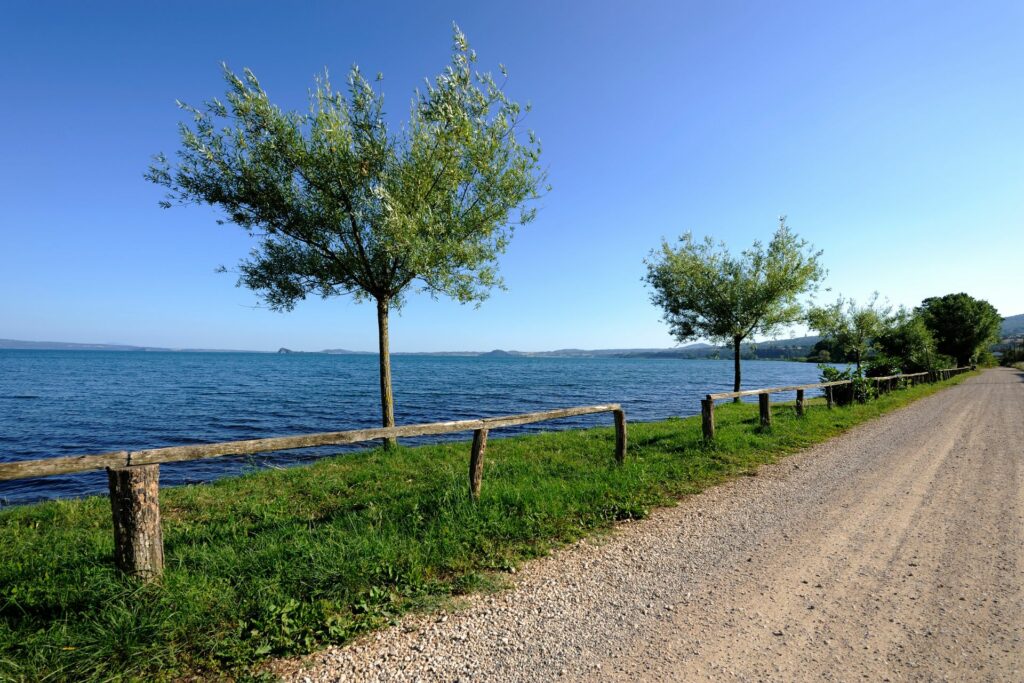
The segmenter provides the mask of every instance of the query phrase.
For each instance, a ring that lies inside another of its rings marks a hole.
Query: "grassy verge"
[[[402,612],[429,607],[448,597],[488,587],[497,573],[622,519],[643,518],[649,510],[822,440],[941,388],[933,384],[890,393],[871,403],[831,411],[814,404],[799,421],[790,409],[778,407],[771,430],[757,428],[757,405],[723,405],[716,409],[718,440],[712,449],[701,444],[699,417],[630,425],[630,456],[622,467],[614,465],[611,428],[559,432],[490,441],[480,501],[467,501],[468,447],[466,443],[384,451],[371,450],[289,470],[263,471],[206,485],[168,489],[161,492],[167,566],[163,586],[146,588],[120,578],[113,572],[109,503],[105,497],[0,510],[0,681],[170,679],[191,675],[246,678],[267,658],[305,652],[390,623]]]

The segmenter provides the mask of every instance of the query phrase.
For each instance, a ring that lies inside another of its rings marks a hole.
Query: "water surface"
[[[377,359],[374,355],[208,353],[0,350],[0,462],[379,426]],[[407,356],[392,357],[397,424],[403,424],[493,416],[580,405],[621,402],[630,421],[650,421],[699,413],[701,394],[732,389],[732,361],[669,359]],[[162,485],[200,482],[258,467],[290,465],[347,449],[334,446],[241,458],[222,458],[161,466]],[[106,474],[97,472],[0,483],[0,505],[106,492]],[[772,361],[744,361],[744,388],[818,382],[818,369],[813,364]],[[609,414],[571,418],[496,431],[493,436],[612,423]],[[439,438],[466,439],[468,434],[403,440],[414,444]]]

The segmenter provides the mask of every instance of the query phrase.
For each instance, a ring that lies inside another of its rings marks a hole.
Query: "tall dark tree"
[[[739,392],[741,384],[741,343],[753,334],[771,335],[783,326],[800,320],[804,313],[798,297],[816,288],[825,275],[819,260],[821,254],[790,230],[782,217],[776,232],[767,246],[757,242],[737,256],[732,255],[724,244],[717,244],[709,237],[699,243],[689,234],[682,236],[678,248],[663,240],[660,250],[654,251],[645,262],[647,267],[646,282],[653,288],[652,301],[662,309],[673,336],[681,343],[692,339],[703,338],[732,345],[734,359],[734,390]]]
[[[999,341],[999,335],[1002,318],[994,307],[987,301],[973,298],[964,292],[925,299],[916,310],[921,316],[934,337],[938,352],[955,358],[958,366],[966,366],[975,360],[990,345]]]
[[[146,177],[169,190],[164,206],[179,203],[209,204],[222,209],[226,221],[240,226],[257,241],[248,259],[241,262],[239,284],[258,292],[272,309],[286,311],[310,294],[326,298],[343,295],[376,302],[378,325],[382,425],[394,426],[389,347],[389,312],[400,307],[410,288],[467,302],[485,300],[491,288],[503,286],[496,265],[516,226],[530,222],[535,212],[526,205],[537,196],[545,174],[539,168],[540,147],[532,133],[519,130],[526,109],[509,99],[491,75],[475,71],[476,56],[456,26],[452,64],[414,96],[408,122],[396,131],[389,127],[382,96],[354,66],[345,92],[334,91],[325,73],[311,93],[309,112],[286,112],[275,106],[250,70],[238,75],[224,67],[227,91],[224,101],[214,99],[199,107],[180,104],[192,119],[179,125],[181,145],[175,164],[158,154]]]

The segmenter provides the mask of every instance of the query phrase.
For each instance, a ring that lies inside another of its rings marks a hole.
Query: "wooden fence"
[[[703,436],[706,441],[713,441],[715,436],[714,403],[718,400],[757,396],[759,404],[759,413],[760,425],[770,428],[772,420],[770,401],[770,394],[796,391],[795,411],[798,416],[803,416],[805,411],[805,391],[824,388],[827,407],[831,410],[834,406],[833,387],[852,384],[852,379],[832,382],[747,390],[741,391],[708,394],[701,400],[702,428]],[[933,382],[945,380],[972,369],[972,367],[959,367],[927,372],[893,375],[866,379],[873,382],[880,393],[884,393],[898,387],[902,381],[914,385],[923,382]]]
[[[163,548],[159,502],[159,464],[235,455],[244,455],[320,446],[349,444],[389,438],[421,436],[474,431],[469,464],[469,492],[472,500],[479,497],[488,432],[493,429],[577,416],[611,412],[614,416],[616,461],[621,463],[625,458],[627,447],[626,415],[618,403],[568,408],[498,417],[270,438],[97,454],[0,463],[0,481],[12,480],[106,469],[112,508],[115,564],[121,571],[148,581],[159,579],[163,568]]]
[[[469,463],[469,495],[473,500],[479,498],[487,439],[489,430],[570,417],[610,412],[614,415],[616,461],[622,463],[627,451],[627,431],[625,413],[619,404],[602,404],[488,418],[268,438],[52,458],[28,461],[0,463],[0,481],[32,478],[106,469],[112,510],[115,564],[121,571],[148,581],[160,578],[163,567],[163,548],[159,500],[159,464],[237,455],[245,455],[321,446],[350,444],[390,438],[422,436],[474,431]],[[705,440],[714,440],[714,401],[755,395],[759,397],[761,425],[771,425],[770,393],[796,391],[796,414],[803,416],[805,390],[824,389],[828,407],[833,408],[832,387],[852,383],[845,381],[709,394],[701,401],[703,433]],[[890,390],[902,382],[937,381],[950,378],[972,368],[953,368],[934,372],[873,378],[880,391]]]

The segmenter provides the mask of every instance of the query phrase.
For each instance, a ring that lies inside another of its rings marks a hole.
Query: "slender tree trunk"
[[[380,396],[383,427],[391,427],[395,425],[394,416],[389,346],[389,301],[385,299],[377,299],[378,336],[379,346],[379,364]],[[384,447],[393,447],[397,445],[397,440],[393,438],[384,439]]]
[[[734,391],[740,391],[741,383],[741,360],[740,358],[742,337],[734,337],[733,341],[734,345]],[[734,403],[740,403],[740,397],[734,398]]]
[[[859,349],[855,353],[855,360],[856,364],[857,376],[861,376],[861,353]]]

